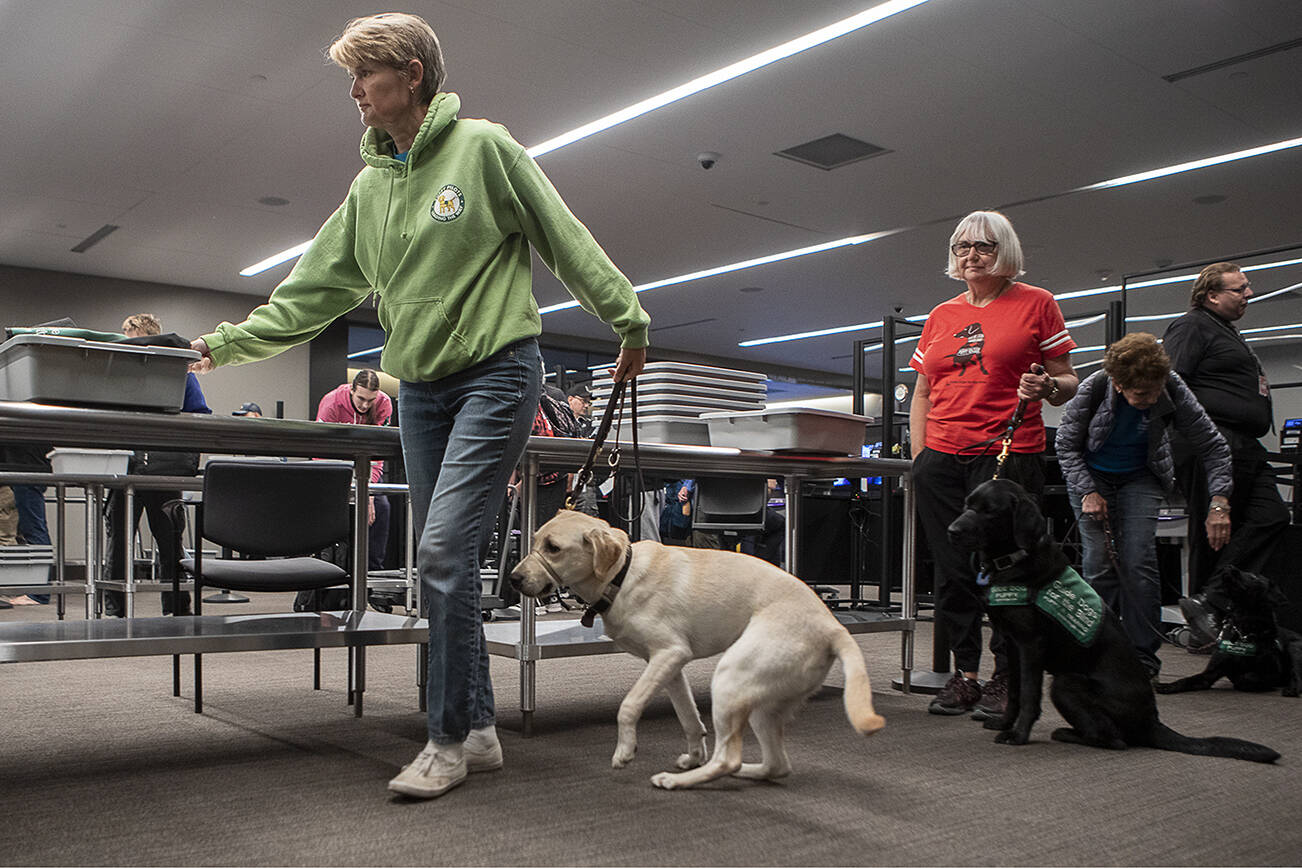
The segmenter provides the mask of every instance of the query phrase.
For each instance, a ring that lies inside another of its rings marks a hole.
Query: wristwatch
[[[1052,401],[1060,391],[1060,387],[1055,377],[1051,377],[1052,386],[1050,391],[1047,396],[1047,400]]]

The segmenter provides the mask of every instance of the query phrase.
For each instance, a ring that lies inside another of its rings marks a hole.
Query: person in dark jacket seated
[[[1075,397],[1066,405],[1056,436],[1056,448],[1071,503],[1078,517],[1083,548],[1083,576],[1118,617],[1151,677],[1159,672],[1161,590],[1157,559],[1156,538],[1159,505],[1175,483],[1170,431],[1179,432],[1203,457],[1212,504],[1203,523],[1210,547],[1220,550],[1230,539],[1230,525],[1226,509],[1232,488],[1230,454],[1227,445],[1189,388],[1171,370],[1170,360],[1152,334],[1134,332],[1111,344],[1104,355],[1103,369],[1083,381]]]

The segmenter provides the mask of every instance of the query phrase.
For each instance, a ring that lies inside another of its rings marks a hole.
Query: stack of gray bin
[[[766,405],[766,375],[762,373],[675,362],[653,362],[646,365],[637,379],[638,433],[639,442],[710,446],[709,425],[699,419],[701,414],[710,412],[763,410]],[[608,368],[604,376],[594,380],[591,387],[594,417],[600,418],[613,387]],[[631,440],[631,433],[620,434],[621,440]]]
[[[0,547],[0,592],[6,587],[19,587],[45,584],[49,582],[54,562],[52,545],[16,545]]]

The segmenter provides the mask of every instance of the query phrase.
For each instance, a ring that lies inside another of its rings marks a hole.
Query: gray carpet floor
[[[828,687],[810,700],[788,733],[793,775],[776,784],[727,779],[698,790],[666,792],[650,787],[650,774],[669,768],[683,743],[668,700],[656,701],[641,724],[638,758],[624,770],[611,770],[617,704],[640,671],[640,661],[621,655],[541,661],[534,736],[519,735],[519,664],[495,657],[493,667],[506,769],[474,776],[440,800],[417,802],[389,796],[384,784],[425,742],[424,720],[416,705],[414,647],[372,649],[368,658],[367,715],[358,721],[345,704],[344,651],[326,651],[324,690],[311,691],[311,654],[302,650],[205,656],[205,714],[191,712],[188,660],[182,699],[171,697],[170,657],[0,665],[0,865],[1285,865],[1302,863],[1302,809],[1294,766],[1302,754],[1302,700],[1221,690],[1158,698],[1163,721],[1189,735],[1234,735],[1269,744],[1285,756],[1274,766],[1137,749],[1115,753],[1051,742],[1047,734],[1062,721],[1050,706],[1024,748],[1001,746],[976,722],[927,714],[928,697],[891,690],[900,660],[898,635],[860,636],[887,728],[869,740],[858,737],[844,719],[834,668]],[[1167,678],[1198,672],[1207,659],[1170,647],[1163,650]],[[707,718],[712,660],[694,662],[687,670]],[[53,618],[49,607],[0,611],[0,621]],[[223,611],[276,610],[275,596]],[[930,628],[919,632],[919,661],[930,660]]]

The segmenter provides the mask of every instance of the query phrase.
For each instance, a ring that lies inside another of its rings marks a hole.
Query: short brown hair
[[[1152,387],[1166,382],[1171,369],[1170,359],[1153,334],[1138,332],[1126,335],[1111,344],[1105,351],[1102,367],[1104,372],[1110,377],[1115,385],[1123,389]]]
[[[1238,264],[1227,262],[1219,262],[1207,266],[1201,271],[1192,288],[1190,304],[1191,308],[1201,307],[1210,291],[1221,289],[1223,274],[1238,272],[1242,270]]]
[[[134,330],[142,335],[160,335],[162,330],[161,322],[157,316],[151,313],[139,313],[128,317],[122,322],[121,330],[124,334]]]
[[[446,77],[445,63],[437,35],[424,19],[407,13],[389,12],[352,19],[346,25],[342,33],[327,49],[328,57],[341,68],[352,70],[369,63],[390,67],[405,74],[409,61],[416,59],[422,64],[424,71],[419,97],[420,103],[429,104],[442,87]]]

